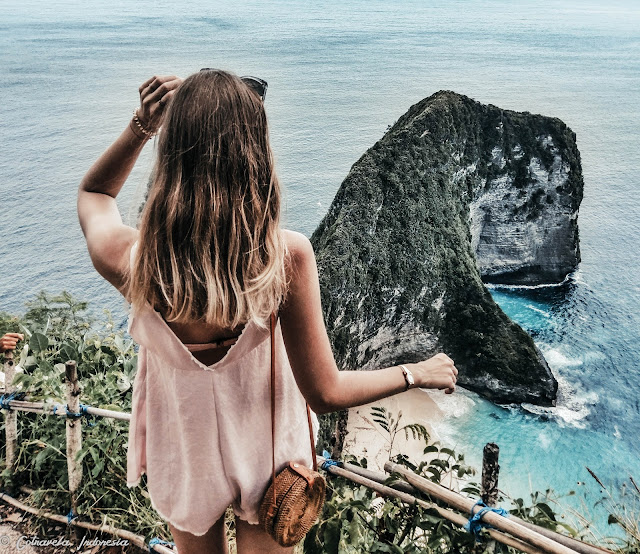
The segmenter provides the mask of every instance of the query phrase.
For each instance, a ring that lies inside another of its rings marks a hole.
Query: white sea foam
[[[547,362],[553,370],[557,370],[558,368],[569,367],[574,367],[583,365],[583,360],[579,358],[571,358],[567,356],[557,349],[550,349],[543,352],[544,357]]]
[[[584,353],[583,358],[586,363],[589,364],[600,361],[606,359],[606,355],[601,351],[595,350],[591,350]]]
[[[581,267],[579,267],[571,274],[572,280],[572,281],[578,284],[585,284],[584,275]]]
[[[543,415],[555,419],[559,424],[582,428],[586,427],[586,418],[591,412],[591,407],[595,405],[599,399],[597,393],[593,392],[585,393],[579,393],[574,385],[565,378],[561,376],[556,376],[558,383],[557,403],[555,407],[545,407],[528,404],[522,404],[522,408],[531,413],[538,415]]]
[[[547,432],[543,430],[539,433],[538,437],[538,441],[541,447],[545,450],[549,450],[550,447],[552,443],[552,441]]]
[[[452,395],[446,395],[439,391],[435,391],[427,389],[420,389],[426,394],[428,394],[433,401],[442,412],[442,416],[431,423],[432,435],[432,440],[437,440],[450,445],[456,445],[460,433],[457,425],[456,420],[468,414],[476,404],[472,397],[473,393],[465,390],[460,387],[456,387],[456,393]]]
[[[527,304],[526,307],[531,310],[542,315],[546,318],[550,318],[551,314],[546,311],[539,308],[531,304]]]
[[[511,290],[524,290],[559,287],[565,285],[566,283],[574,281],[574,274],[568,274],[562,282],[556,283],[539,284],[535,285],[509,284],[487,283],[485,286],[491,290],[498,290],[502,289]]]
[[[420,389],[431,396],[430,397],[436,404],[443,414],[443,419],[452,418],[460,418],[471,410],[476,403],[471,397],[469,391],[464,391],[460,387],[456,387],[456,394],[447,395],[439,391],[436,393],[427,389]]]

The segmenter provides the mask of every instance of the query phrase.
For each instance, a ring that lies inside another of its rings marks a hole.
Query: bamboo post
[[[483,516],[483,521],[528,543],[549,554],[574,554],[576,551],[523,526],[519,523],[510,518],[504,517],[492,512],[488,512]],[[413,486],[431,496],[445,502],[463,512],[470,513],[475,504],[473,500],[462,496],[416,474],[397,464],[388,461],[384,467],[387,472],[400,474]]]
[[[498,462],[499,452],[499,446],[495,443],[487,443],[484,448],[483,453],[482,480],[482,501],[488,506],[495,507],[498,500],[498,480],[500,467]]]
[[[9,490],[13,491],[15,485],[14,480],[14,473],[16,464],[17,442],[17,413],[10,409],[5,411],[6,454],[6,468],[10,471],[10,476],[6,483]],[[15,374],[15,368],[12,349],[4,352],[5,393],[5,395],[8,395],[16,390],[13,381]]]
[[[495,443],[491,442],[486,444],[483,450],[483,460],[481,485],[482,489],[481,496],[483,502],[490,507],[496,507],[498,499],[498,480],[500,467],[498,462],[499,452],[499,446]],[[496,549],[496,544],[494,540],[489,541],[484,550],[485,554],[493,554]]]
[[[342,410],[337,413],[337,419],[334,431],[335,443],[330,454],[333,459],[337,459],[341,458],[345,439],[347,434],[348,410]]]
[[[71,500],[71,509],[74,515],[77,515],[77,489],[79,488],[82,478],[82,464],[76,461],[76,457],[82,446],[82,423],[80,418],[66,418],[66,448],[69,488]],[[78,413],[80,408],[80,400],[79,396],[81,391],[78,381],[76,361],[68,361],[65,365],[66,387],[66,399],[69,412]],[[79,535],[79,528],[76,528],[76,535]]]

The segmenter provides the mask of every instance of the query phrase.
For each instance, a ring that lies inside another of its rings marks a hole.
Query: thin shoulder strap
[[[276,313],[270,314],[270,331],[271,353],[271,417],[272,439],[272,483],[274,483],[273,490],[273,504],[277,506],[275,484],[275,395],[275,364],[276,360],[275,347],[275,339]],[[307,414],[313,469],[317,473],[318,469],[312,427],[311,415],[309,405],[305,401]]]
[[[131,247],[130,251],[129,262],[130,268],[132,268],[135,257],[137,246],[138,248],[138,241],[136,240]]]

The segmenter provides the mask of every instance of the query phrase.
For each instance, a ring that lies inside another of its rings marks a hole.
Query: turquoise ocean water
[[[75,215],[75,192],[83,173],[127,123],[136,104],[138,85],[154,73],[186,75],[203,67],[219,67],[268,80],[267,107],[279,174],[286,188],[286,226],[311,235],[353,162],[412,104],[443,88],[501,107],[560,117],[576,132],[583,163],[585,192],[579,218],[583,262],[564,286],[526,289],[495,287],[491,291],[504,310],[533,335],[561,384],[557,409],[497,407],[471,394],[459,394],[456,402],[444,405],[448,417],[438,428],[443,437],[478,462],[483,444],[492,439],[501,445],[502,488],[517,496],[531,489],[581,490],[588,466],[614,486],[633,474],[640,481],[640,275],[639,213],[640,121],[640,5],[636,2],[467,0],[327,1],[276,0],[271,2],[123,1],[4,0],[0,5],[0,310],[19,312],[38,290],[67,290],[91,301],[95,309],[109,308],[119,323],[125,320],[124,303],[92,269]],[[135,213],[154,154],[149,145],[122,195],[121,208],[127,217]]]

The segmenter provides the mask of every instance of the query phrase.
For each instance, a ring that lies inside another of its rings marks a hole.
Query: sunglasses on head
[[[261,100],[264,101],[266,93],[268,86],[267,82],[259,78],[251,76],[243,76],[239,78],[260,96]],[[214,68],[203,68],[199,71],[208,71],[215,70]]]

